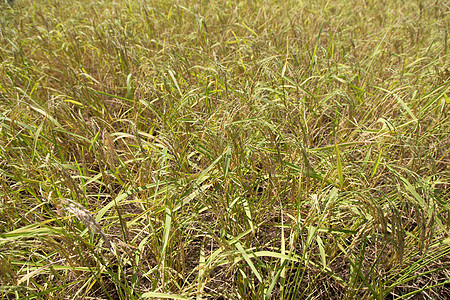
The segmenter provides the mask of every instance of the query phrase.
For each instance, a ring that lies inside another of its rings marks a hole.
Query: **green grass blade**
[[[339,150],[339,147],[337,143],[336,138],[334,140],[336,156],[337,160],[338,176],[341,189],[343,189],[344,185],[343,172],[342,167],[341,158]]]

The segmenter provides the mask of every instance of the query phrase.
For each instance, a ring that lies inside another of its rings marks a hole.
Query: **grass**
[[[448,299],[450,295],[450,181],[449,58],[448,33],[450,22],[449,8],[445,1],[224,1],[220,0],[110,1],[19,1],[0,3],[0,292],[2,299],[379,299]]]

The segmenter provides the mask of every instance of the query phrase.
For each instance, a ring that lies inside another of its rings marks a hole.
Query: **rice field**
[[[422,299],[450,299],[450,99],[449,2],[432,0],[392,1],[161,0],[39,1],[0,1],[0,299]]]

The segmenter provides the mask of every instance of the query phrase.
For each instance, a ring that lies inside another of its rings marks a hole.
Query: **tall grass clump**
[[[448,299],[450,295],[450,200],[449,39],[450,18],[448,2],[429,0],[401,1],[258,1],[216,0],[40,1],[18,0],[0,3],[0,294],[2,299],[320,299]]]

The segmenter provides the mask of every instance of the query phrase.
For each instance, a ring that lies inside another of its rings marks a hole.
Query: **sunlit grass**
[[[450,220],[449,57],[448,40],[449,10],[444,1],[246,1],[95,1],[18,1],[0,3],[0,291],[3,299],[132,299],[153,298],[192,299],[449,299],[450,295]]]

